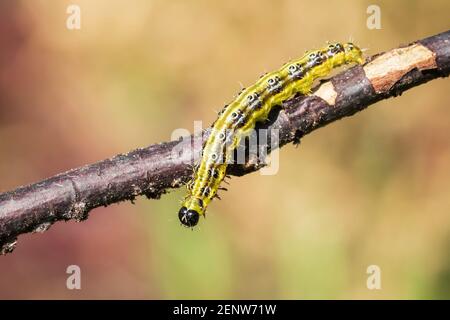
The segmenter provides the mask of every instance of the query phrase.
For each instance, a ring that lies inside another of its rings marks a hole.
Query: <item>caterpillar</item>
[[[242,138],[254,128],[256,123],[266,120],[272,108],[298,93],[304,95],[309,94],[316,79],[328,75],[333,69],[346,64],[355,63],[361,64],[364,60],[361,49],[349,42],[344,44],[338,43],[330,44],[321,49],[309,51],[301,58],[284,64],[279,70],[265,74],[253,85],[241,91],[235,99],[221,110],[218,117],[212,126],[212,132],[203,146],[201,162],[194,167],[192,180],[187,185],[188,193],[182,202],[182,206],[178,213],[179,219],[184,226],[193,227],[198,223],[200,216],[205,216],[207,206],[213,198],[218,197],[217,192],[226,175],[227,164],[234,150],[239,144]]]

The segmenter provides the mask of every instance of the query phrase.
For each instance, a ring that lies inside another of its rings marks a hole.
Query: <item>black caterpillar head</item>
[[[189,210],[185,207],[182,207],[179,211],[178,215],[180,221],[184,226],[189,227],[193,227],[198,224],[199,218],[199,214],[197,211],[193,210]]]

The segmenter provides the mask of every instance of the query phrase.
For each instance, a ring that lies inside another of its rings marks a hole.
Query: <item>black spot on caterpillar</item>
[[[309,51],[301,58],[283,65],[280,69],[263,75],[254,85],[242,90],[234,100],[220,111],[217,118],[212,127],[212,132],[203,147],[202,158],[199,165],[195,167],[192,181],[188,185],[188,193],[182,203],[182,207],[179,211],[179,218],[182,224],[188,227],[194,227],[198,222],[200,216],[204,216],[208,205],[213,198],[218,197],[217,193],[226,174],[227,163],[233,152],[239,144],[241,138],[254,128],[256,123],[265,120],[272,108],[298,93],[303,94],[309,94],[315,80],[328,74],[335,68],[346,64],[363,62],[362,51],[356,46],[351,43],[335,43],[318,50]]]

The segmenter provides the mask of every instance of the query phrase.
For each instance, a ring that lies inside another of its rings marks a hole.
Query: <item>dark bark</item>
[[[43,181],[0,194],[0,248],[2,254],[12,251],[16,243],[18,235],[29,232],[43,232],[56,221],[74,219],[80,221],[86,219],[90,211],[94,208],[125,200],[133,200],[136,196],[144,195],[152,199],[157,199],[169,189],[180,187],[190,178],[192,168],[184,160],[197,158],[199,146],[192,149],[186,144],[181,158],[171,159],[172,150],[180,141],[174,141],[154,145],[140,149],[54,176]],[[435,66],[424,69],[414,67],[398,79],[392,87],[382,92],[377,92],[374,88],[372,79],[367,77],[363,66],[356,66],[335,76],[330,80],[336,94],[335,101],[331,104],[317,95],[295,97],[285,102],[282,109],[275,110],[271,115],[269,121],[257,127],[280,130],[280,146],[293,142],[299,142],[300,138],[314,130],[336,120],[353,115],[380,100],[398,96],[404,91],[436,78],[448,76],[450,69],[450,30],[417,42],[435,53]],[[230,165],[228,174],[240,176],[259,169],[261,164],[249,158],[246,165]],[[368,59],[370,62],[381,55],[377,55]],[[192,136],[189,144],[194,141]]]

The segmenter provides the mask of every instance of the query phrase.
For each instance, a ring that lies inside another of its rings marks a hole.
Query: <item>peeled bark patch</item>
[[[407,47],[394,49],[379,56],[365,66],[364,69],[366,76],[372,84],[376,93],[381,93],[389,91],[404,75],[415,68],[422,70],[433,69],[437,68],[435,53],[424,46],[420,44],[414,44]]]

